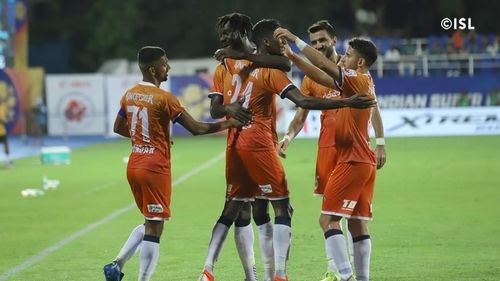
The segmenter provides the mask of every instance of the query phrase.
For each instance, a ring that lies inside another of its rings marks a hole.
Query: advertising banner
[[[77,75],[47,75],[46,81],[47,104],[49,115],[49,125],[48,129],[49,135],[94,135],[106,133],[105,127],[105,111],[104,76],[99,74],[81,74]]]
[[[381,112],[384,125],[384,132],[386,137],[402,137],[425,136],[455,136],[478,135],[496,135],[500,134],[500,107],[481,107],[473,108],[469,107],[467,108],[449,108],[437,109],[433,108],[413,109],[382,109]],[[315,111],[310,111],[307,119],[302,130],[297,137],[305,137],[316,138],[319,136],[320,124],[319,117],[321,112]],[[289,109],[285,115],[285,123],[289,124],[293,118],[295,111]]]
[[[486,75],[485,76],[443,77],[391,77],[374,79],[378,102],[382,109],[391,108],[437,108],[460,107],[500,106],[500,76]]]

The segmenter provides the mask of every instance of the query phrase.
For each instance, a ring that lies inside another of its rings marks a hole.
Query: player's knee
[[[369,235],[368,226],[366,221],[354,219],[350,219],[349,221],[348,219],[348,228],[351,233],[354,236],[352,237],[359,236],[364,236]]]
[[[270,218],[269,214],[266,212],[265,212],[262,214],[255,215],[255,212],[253,218],[257,226],[262,225],[270,222],[271,219]]]
[[[285,225],[291,227],[291,217],[289,216],[276,216],[275,219],[275,225]]]
[[[157,221],[147,220],[145,223],[145,235],[149,236],[158,237],[158,238],[162,236],[164,222],[162,221]]]
[[[323,230],[325,232],[330,229],[340,229],[340,217],[333,216],[322,214],[319,219],[319,222],[320,226]]]
[[[238,217],[235,222],[235,226],[238,227],[244,227],[250,225],[251,220],[250,217],[244,218]]]
[[[231,201],[226,204],[222,213],[221,217],[224,217],[230,220],[232,222],[231,223],[235,221],[241,210],[242,204],[242,202],[236,201]]]
[[[229,229],[234,221],[234,218],[229,217],[222,215],[222,217],[221,215],[217,221],[217,223],[223,224],[224,225],[228,227]]]

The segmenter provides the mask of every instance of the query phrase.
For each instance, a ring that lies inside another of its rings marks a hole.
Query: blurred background
[[[170,79],[163,87],[176,93],[197,119],[209,119],[207,94],[211,83],[211,75],[217,63],[212,57],[213,52],[220,47],[215,29],[216,17],[235,11],[250,15],[254,23],[263,18],[275,18],[302,38],[307,39],[307,27],[318,20],[326,19],[333,25],[337,35],[337,51],[342,54],[349,39],[355,36],[369,37],[379,48],[379,59],[372,69],[380,105],[383,110],[387,136],[494,134],[500,133],[500,128],[496,106],[500,106],[500,64],[499,55],[500,25],[494,20],[500,10],[500,2],[484,0],[468,1],[464,0],[412,1],[408,0],[372,1],[355,0],[349,1],[292,0],[288,1],[174,1],[126,1],[0,0],[0,104],[6,108],[4,120],[10,136],[20,136],[24,142],[42,143],[44,136],[113,135],[111,129],[118,106],[118,100],[125,90],[141,79],[135,60],[137,50],[144,45],[158,45],[166,48],[172,67]],[[284,101],[278,104],[278,129],[283,131],[294,112],[294,107]],[[319,114],[312,114],[301,136],[317,136]],[[295,67],[289,75],[298,86],[303,76]],[[441,22],[445,17],[457,22],[449,30],[442,27]],[[185,134],[184,130],[175,127],[175,134]]]

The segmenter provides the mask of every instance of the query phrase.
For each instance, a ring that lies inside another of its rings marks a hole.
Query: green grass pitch
[[[374,221],[370,223],[373,246],[371,280],[500,280],[500,136],[488,137],[392,138],[387,140],[388,163],[377,175],[374,205]],[[41,166],[37,157],[18,160],[14,169],[0,169],[0,276],[22,264],[22,270],[5,279],[15,281],[104,280],[101,270],[103,265],[113,259],[133,228],[143,220],[135,206],[103,224],[94,224],[116,211],[130,206],[133,201],[125,176],[126,165],[121,161],[128,153],[130,144],[126,140],[114,143],[100,144],[73,151],[71,166]],[[173,219],[166,224],[161,243],[161,254],[158,266],[152,280],[185,281],[196,280],[204,262],[212,227],[219,215],[223,204],[225,188],[224,169],[225,162],[222,156],[218,161],[174,186],[172,201]],[[289,148],[287,159],[283,161],[288,177],[295,214],[292,223],[293,238],[289,266],[290,281],[318,281],[326,268],[323,236],[317,222],[320,209],[320,200],[312,195],[312,189],[316,151],[316,140],[295,140]],[[224,152],[225,139],[221,137],[200,137],[196,138],[176,138],[172,153],[173,181]],[[244,279],[231,230],[216,268],[217,281],[240,281]],[[20,192],[24,188],[40,188],[43,175],[61,180],[60,187],[36,198],[22,198]],[[138,259],[135,255],[124,269],[126,280],[137,280]],[[262,276],[259,248],[256,243],[257,266]],[[37,255],[41,258],[28,266],[25,262]]]

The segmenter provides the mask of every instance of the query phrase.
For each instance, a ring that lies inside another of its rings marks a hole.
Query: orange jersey
[[[346,107],[337,110],[336,116],[335,135],[335,144],[339,153],[338,160],[339,163],[346,162],[358,162],[374,164],[376,163],[374,154],[370,147],[370,141],[368,132],[372,109],[358,109]],[[348,69],[342,69],[342,82],[337,84],[341,90],[342,98],[347,98],[355,94],[366,95],[375,99],[375,94],[374,83],[369,73],[363,73]]]
[[[283,71],[275,69],[263,68],[258,68],[246,74],[244,69],[250,65],[249,61],[227,59],[226,64],[228,71],[232,74],[233,80],[238,82],[233,84],[233,93],[238,93],[238,99],[244,99],[243,106],[250,109],[254,115],[253,123],[239,130],[235,137],[236,148],[242,150],[258,151],[265,150],[274,150],[277,141],[276,124],[276,95],[280,95],[292,88],[295,87]]]
[[[321,127],[318,142],[318,147],[330,147],[335,145],[335,140],[334,136],[335,114],[337,111],[335,108],[330,110],[322,110],[321,119]],[[339,99],[341,94],[338,90],[329,88],[322,85],[313,81],[309,77],[305,76],[302,83],[301,87],[301,91],[304,95],[309,96],[320,98],[329,99]]]
[[[138,168],[145,169],[155,172],[165,174],[170,174],[170,121],[174,121],[185,111],[176,97],[171,93],[163,90],[150,83],[142,82],[127,90],[121,101],[121,108],[120,112],[126,112],[126,116],[132,144],[132,152],[127,166],[132,169]]]

